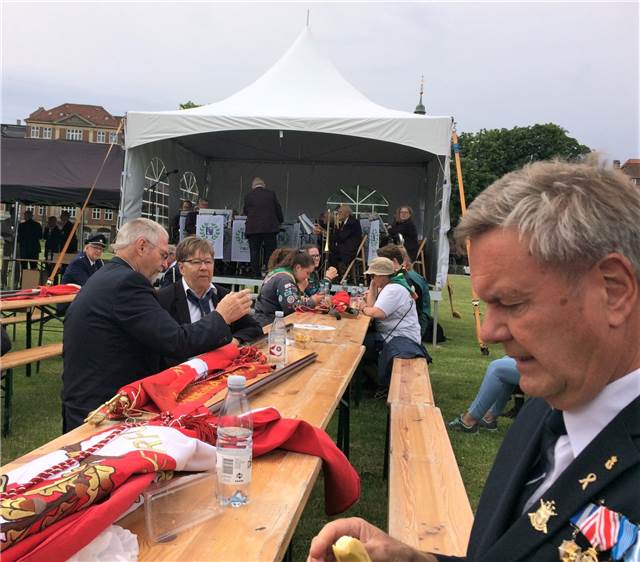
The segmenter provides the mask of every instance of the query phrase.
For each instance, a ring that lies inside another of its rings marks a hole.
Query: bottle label
[[[252,454],[250,449],[226,449],[222,451],[218,448],[217,465],[219,482],[223,484],[247,484],[251,482],[252,472]]]
[[[269,345],[269,355],[274,358],[279,358],[283,357],[285,348],[283,344],[277,343],[273,343]]]

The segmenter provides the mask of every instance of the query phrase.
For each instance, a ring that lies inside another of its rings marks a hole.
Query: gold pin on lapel
[[[618,461],[618,460],[617,456],[613,455],[605,462],[605,468],[608,470],[612,470],[612,469]]]
[[[583,490],[585,490],[588,486],[590,484],[596,481],[597,477],[595,473],[589,473],[585,478],[579,479],[579,483],[581,484]]]
[[[540,503],[540,507],[534,512],[528,514],[531,524],[535,530],[540,531],[546,534],[548,533],[547,524],[550,518],[557,515],[555,508],[555,501],[549,501],[545,502],[541,498]]]

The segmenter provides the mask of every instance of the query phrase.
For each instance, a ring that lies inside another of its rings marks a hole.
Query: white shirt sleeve
[[[375,307],[381,309],[387,317],[391,316],[394,311],[398,310],[407,299],[405,297],[405,293],[408,294],[406,289],[400,285],[393,283],[385,286],[378,296],[374,304]]]

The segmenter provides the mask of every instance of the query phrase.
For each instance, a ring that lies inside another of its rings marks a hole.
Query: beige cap
[[[370,261],[367,271],[365,271],[365,274],[376,275],[387,275],[389,276],[394,275],[396,271],[394,267],[393,262],[389,259],[385,257],[377,257]]]

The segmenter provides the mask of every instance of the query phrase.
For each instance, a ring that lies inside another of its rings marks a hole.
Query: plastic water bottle
[[[284,319],[284,315],[283,311],[275,311],[275,318],[272,324],[268,339],[268,352],[269,362],[276,365],[276,368],[279,369],[285,366],[287,361],[286,327]]]
[[[245,388],[246,378],[240,375],[233,375],[228,378],[228,393],[219,415],[219,420],[217,432],[217,457],[218,494],[220,505],[238,507],[245,505],[249,502],[249,492],[252,476],[252,448],[253,426],[251,416],[245,415],[250,411]]]
[[[355,306],[359,309],[361,308],[364,300],[364,295],[365,291],[364,286],[361,282],[358,287],[356,293],[356,300],[357,306]]]

